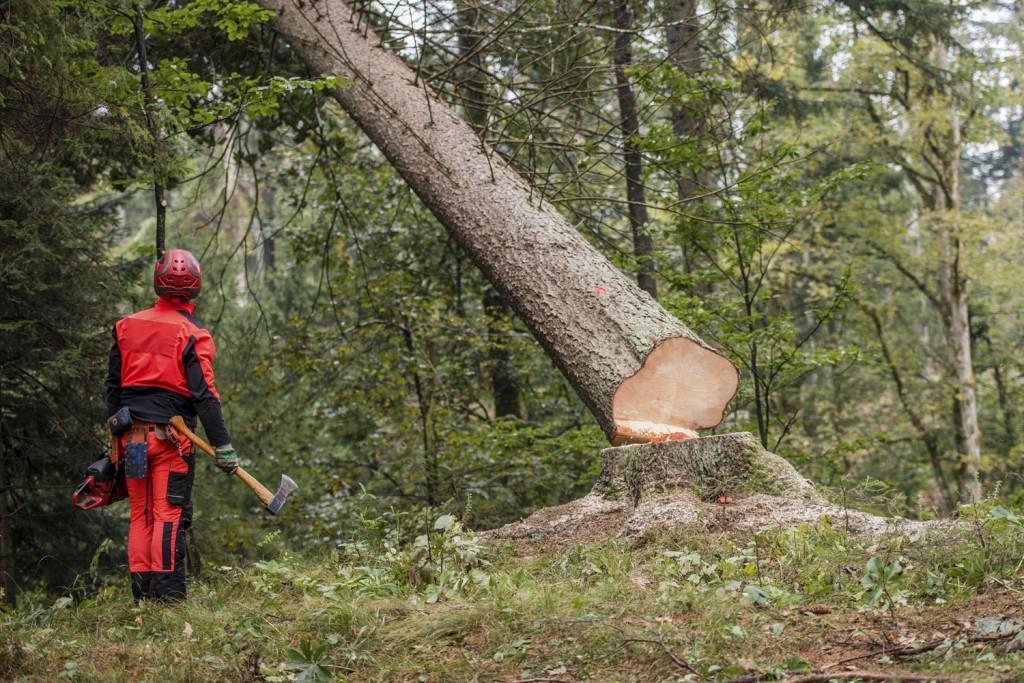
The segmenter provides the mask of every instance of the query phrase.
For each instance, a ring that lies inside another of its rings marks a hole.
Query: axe
[[[280,484],[276,493],[273,493],[239,466],[234,472],[257,496],[265,506],[267,510],[273,514],[277,514],[284,505],[290,493],[298,489],[298,485],[288,476],[282,473]],[[178,432],[186,437],[215,460],[217,460],[216,450],[190,430],[180,416],[173,416],[168,423]]]

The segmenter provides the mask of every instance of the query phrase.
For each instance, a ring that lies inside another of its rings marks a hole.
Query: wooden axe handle
[[[175,416],[170,419],[169,424],[173,429],[186,437],[216,461],[217,458],[216,450],[188,428],[181,416]],[[265,506],[269,504],[275,495],[251,475],[239,466],[233,473],[238,477],[253,491]]]

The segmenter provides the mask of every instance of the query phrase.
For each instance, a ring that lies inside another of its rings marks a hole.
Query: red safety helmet
[[[167,298],[177,296],[189,300],[193,299],[199,295],[202,283],[202,276],[200,266],[196,258],[189,251],[181,249],[171,249],[164,252],[155,265],[153,282],[155,291],[160,297]]]

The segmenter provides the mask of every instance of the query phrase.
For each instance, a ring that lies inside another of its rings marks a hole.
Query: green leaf
[[[753,584],[749,584],[744,588],[743,595],[755,605],[767,605],[769,602],[769,596],[760,588],[762,587]]]
[[[455,524],[456,520],[454,516],[450,514],[446,514],[437,518],[433,526],[434,531],[446,531],[452,527]]]
[[[1016,526],[1024,526],[1024,519],[1008,509],[1002,506],[996,506],[991,509],[989,515],[991,520],[996,521],[1004,521]]]

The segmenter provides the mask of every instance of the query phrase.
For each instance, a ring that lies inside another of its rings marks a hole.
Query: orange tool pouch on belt
[[[110,442],[110,447],[109,458],[116,468],[121,462],[123,454],[120,437],[111,435]]]
[[[123,456],[125,477],[129,479],[142,479],[147,476],[148,468],[148,446],[147,442],[150,429],[150,425],[135,421],[128,432]]]
[[[117,466],[122,462],[123,450],[120,439],[120,436],[130,429],[135,422],[128,407],[122,407],[108,418],[107,422],[111,438],[110,441],[110,453],[109,457],[112,463]]]

